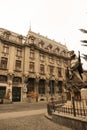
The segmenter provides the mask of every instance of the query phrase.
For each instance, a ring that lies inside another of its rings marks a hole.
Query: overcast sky
[[[87,29],[87,0],[0,0],[0,27],[3,28],[7,29],[9,30],[23,35],[26,36],[28,31],[31,25],[31,30],[44,36],[46,36],[51,39],[55,39],[55,41],[60,42],[63,44],[66,44],[69,50],[74,50],[76,54],[78,54],[78,50],[80,50],[81,54],[87,51],[87,47],[85,47],[81,46],[81,44],[80,40],[87,39],[87,35],[86,35],[79,31],[80,28]],[[87,63],[82,60],[84,69],[87,69]]]

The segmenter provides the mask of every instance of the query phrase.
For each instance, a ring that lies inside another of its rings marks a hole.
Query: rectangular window
[[[3,45],[3,53],[8,54],[9,52],[9,46],[7,45]]]
[[[52,63],[54,62],[53,57],[50,56],[49,58],[49,62]]]
[[[62,77],[62,68],[58,68],[58,76],[61,77]]]
[[[44,74],[44,65],[41,64],[40,67],[40,73],[43,74]]]
[[[17,56],[20,57],[22,56],[22,49],[21,48],[17,48]]]
[[[61,59],[57,59],[57,64],[61,66],[62,64],[62,60]]]
[[[35,54],[34,50],[30,50],[30,58],[35,58]]]
[[[30,72],[34,72],[34,62],[30,62],[29,67]]]
[[[0,76],[0,82],[3,83],[7,82],[7,76],[1,75]]]
[[[50,75],[53,75],[54,71],[54,67],[53,66],[49,66],[49,71]]]
[[[40,54],[40,60],[43,61],[44,61],[44,57],[45,59],[44,54]]]
[[[16,65],[15,66],[16,70],[20,70],[21,68],[21,61],[17,60],[16,61]]]
[[[7,65],[8,59],[3,57],[1,59],[1,68],[6,69],[7,69]]]

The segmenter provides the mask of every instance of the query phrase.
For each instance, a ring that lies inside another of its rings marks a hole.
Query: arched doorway
[[[21,101],[21,87],[17,87],[16,86],[12,87],[12,100],[13,102],[17,102]]]
[[[35,91],[35,79],[33,78],[29,78],[27,82],[27,94],[28,94]]]
[[[41,79],[39,82],[38,90],[39,94],[45,94],[45,80]]]
[[[20,102],[21,100],[21,87],[18,86],[22,83],[22,78],[20,77],[14,77],[12,81],[13,86],[12,87],[12,101],[15,102]]]
[[[2,83],[5,83],[6,85],[7,81],[7,76],[3,75],[0,75],[0,103],[3,103],[3,99],[5,98],[6,94],[6,87],[8,86],[2,86]]]
[[[62,88],[63,82],[62,81],[58,81],[58,93],[61,94],[62,92]]]
[[[50,80],[49,83],[49,94],[51,94],[51,97],[54,93],[54,84],[55,84],[54,80]]]

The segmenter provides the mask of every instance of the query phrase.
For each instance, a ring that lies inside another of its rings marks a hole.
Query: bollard
[[[49,115],[52,115],[52,104],[49,102],[47,105],[47,111]]]

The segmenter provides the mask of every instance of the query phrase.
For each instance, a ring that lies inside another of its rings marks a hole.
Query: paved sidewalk
[[[5,119],[14,118],[26,116],[34,115],[41,114],[45,114],[46,113],[46,109],[39,109],[41,110],[36,110],[24,111],[14,112],[0,113],[0,120]]]

